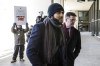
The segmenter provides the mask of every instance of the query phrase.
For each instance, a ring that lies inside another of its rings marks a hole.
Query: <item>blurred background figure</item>
[[[11,29],[11,30],[14,35],[15,44],[13,57],[11,63],[17,62],[16,61],[16,59],[19,51],[19,55],[20,61],[24,61],[23,56],[24,58],[23,54],[24,56],[24,49],[25,39],[25,35],[24,34],[29,30],[28,23],[26,23],[26,29],[24,29],[23,30],[22,25],[18,25],[15,23],[14,23]]]
[[[33,25],[30,25],[29,31],[27,32],[26,36],[27,38],[26,37],[26,42],[28,42],[31,32]]]
[[[42,21],[48,16],[43,16],[43,11],[40,11],[39,14],[40,15],[36,17],[36,23],[44,22]]]

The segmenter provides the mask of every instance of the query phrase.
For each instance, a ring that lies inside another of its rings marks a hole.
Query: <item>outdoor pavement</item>
[[[75,66],[100,66],[100,38],[98,38],[90,35],[92,34],[88,32],[83,32],[81,33],[82,41],[82,47],[81,51],[79,55],[76,59],[75,62]],[[20,62],[19,59],[20,58],[17,58],[17,62],[13,63],[11,63],[12,58],[12,54],[14,53],[8,53],[7,56],[2,58],[1,56],[0,59],[0,66],[32,66],[26,56],[26,52],[25,55],[25,59],[24,57],[25,61],[24,62]]]
[[[82,38],[82,48],[80,54],[77,58],[75,64],[75,66],[100,66],[100,38],[94,37],[96,36],[91,36],[91,33],[83,32],[82,34],[81,32]]]

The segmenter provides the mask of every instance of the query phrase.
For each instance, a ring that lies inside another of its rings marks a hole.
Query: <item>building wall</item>
[[[100,36],[100,26],[99,28],[100,22],[100,18],[99,13],[100,15],[99,11],[100,13],[100,1],[98,0],[96,0],[96,2],[95,0],[90,8],[89,13],[90,11],[89,16],[90,27],[90,31],[93,33],[90,35],[95,36]]]

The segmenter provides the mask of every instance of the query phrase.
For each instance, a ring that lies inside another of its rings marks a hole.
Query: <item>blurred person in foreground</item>
[[[64,11],[63,7],[59,4],[58,3],[54,3],[50,5],[48,9],[48,15],[44,20],[43,22],[35,24],[32,29],[32,32],[30,36],[27,48],[27,56],[32,65],[33,66],[63,66],[62,55],[63,57],[62,53],[63,55],[62,50],[62,48],[65,42],[64,40],[65,40],[63,35],[64,35],[63,31],[62,30],[62,26]]]

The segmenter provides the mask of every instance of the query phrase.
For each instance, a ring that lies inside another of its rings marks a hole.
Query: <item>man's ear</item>
[[[66,17],[68,19],[71,17]]]
[[[65,21],[69,20],[68,19],[68,17],[65,17]]]
[[[70,17],[65,17],[66,22]]]

